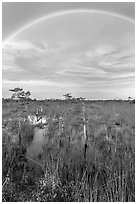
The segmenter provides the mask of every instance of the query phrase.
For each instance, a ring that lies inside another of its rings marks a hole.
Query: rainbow
[[[65,15],[76,13],[89,13],[102,14],[111,16],[122,19],[122,20],[129,21],[127,22],[135,24],[135,21],[133,19],[126,17],[122,15],[117,14],[110,12],[108,12],[100,10],[91,10],[85,9],[81,10],[81,9],[79,10],[73,10],[63,11],[48,15],[41,17],[29,23],[23,27],[14,32],[10,37],[3,42],[3,45],[6,45],[9,41],[13,40],[13,39],[24,31],[32,26],[45,20],[49,20],[48,19],[60,16]]]

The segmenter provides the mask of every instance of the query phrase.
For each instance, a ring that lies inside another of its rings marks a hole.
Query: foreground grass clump
[[[19,121],[15,120],[11,122],[10,127],[10,131],[5,130],[3,133],[2,141],[3,147],[2,161],[3,161],[2,165],[3,169],[3,178],[4,180],[6,175],[9,176],[9,174],[12,178],[13,174],[15,177],[16,172],[14,172],[14,167],[16,170],[18,165],[23,163],[23,160],[27,160],[25,158],[26,151],[26,147],[32,142],[34,134],[34,127],[27,122],[22,122],[19,128]],[[12,172],[14,173],[11,173]]]
[[[52,154],[45,162],[46,166],[45,170],[45,174],[39,179],[29,180],[29,177],[24,180],[18,184],[17,182],[13,182],[10,177],[3,189],[3,199],[5,198],[6,201],[42,201],[46,202],[48,201],[52,202],[57,201],[77,202],[78,201],[82,202],[86,201],[95,202],[119,202],[117,201],[126,202],[130,202],[135,200],[135,186],[134,182],[135,178],[133,152],[129,152],[129,149],[125,149],[122,145],[117,146],[117,149],[115,153],[111,152],[112,148],[108,148],[109,143],[105,144],[103,143],[105,149],[100,149],[101,144],[96,144],[99,149],[103,153],[99,153],[94,159],[91,153],[91,161],[85,161],[82,157],[82,153],[76,156],[73,151],[69,156],[69,161],[64,154],[66,149],[61,154],[57,156],[57,160],[52,161]]]
[[[80,116],[81,111],[79,107],[75,108],[73,104],[65,106],[64,104],[60,104],[59,109],[60,114],[64,114],[65,118],[64,131],[59,134],[58,127],[58,122],[57,124],[50,122],[48,133],[46,136],[48,142],[44,144],[42,154],[38,163],[41,161],[40,165],[38,164],[30,171],[29,167],[30,163],[27,156],[27,147],[32,143],[34,135],[34,127],[26,122],[22,122],[19,129],[16,121],[10,131],[3,131],[3,201],[10,202],[25,202],[29,201],[34,202],[135,202],[135,147],[134,143],[135,139],[134,130],[134,112],[126,103],[125,105],[117,104],[115,105],[110,103],[108,104],[104,104],[104,109],[96,109],[96,105],[87,111],[86,116],[89,120],[87,127],[87,144],[86,151],[81,139],[82,131],[82,122]],[[41,176],[37,176],[34,169],[39,166],[42,170]],[[118,111],[122,111],[120,117],[117,119],[113,118]],[[56,113],[56,107],[52,103],[53,112]],[[13,140],[14,135],[18,134],[17,140]],[[19,140],[20,136],[21,143]]]

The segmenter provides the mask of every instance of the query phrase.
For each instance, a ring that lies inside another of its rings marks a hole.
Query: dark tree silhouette
[[[63,95],[65,98],[65,100],[69,100],[73,98],[71,95],[71,93],[68,93]]]
[[[14,93],[12,94],[11,99],[16,100],[25,99],[29,99],[31,94],[30,91],[28,91],[25,93],[23,89],[18,87],[16,88],[8,90]]]

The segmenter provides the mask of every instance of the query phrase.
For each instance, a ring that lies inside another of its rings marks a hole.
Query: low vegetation
[[[36,100],[22,101],[3,100],[3,133],[2,137],[3,151],[2,171],[3,181],[2,186],[3,194],[2,198],[4,202],[28,202],[26,201],[52,202],[131,202],[135,201],[135,104],[128,101],[85,101],[85,121],[83,124],[82,105],[82,101],[59,101],[61,100],[53,101],[49,100],[39,101]],[[33,142],[34,138],[35,127],[21,118],[26,118],[28,114],[33,114],[38,107],[43,107],[43,115],[47,115],[51,118],[47,127],[44,141],[41,152],[37,156],[36,160],[28,155],[28,149]],[[63,129],[60,128],[58,120],[54,122],[52,119],[55,115],[58,119],[61,115],[63,119]],[[84,124],[86,127],[86,140],[83,139]]]

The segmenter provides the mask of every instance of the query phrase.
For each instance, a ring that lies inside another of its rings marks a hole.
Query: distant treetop
[[[18,87],[16,88],[8,90],[14,92],[23,91],[23,89]]]
[[[14,92],[11,97],[11,99],[16,100],[25,99],[29,99],[31,94],[30,91],[27,91],[26,94],[22,88],[17,88],[19,87],[12,89],[8,90]]]

